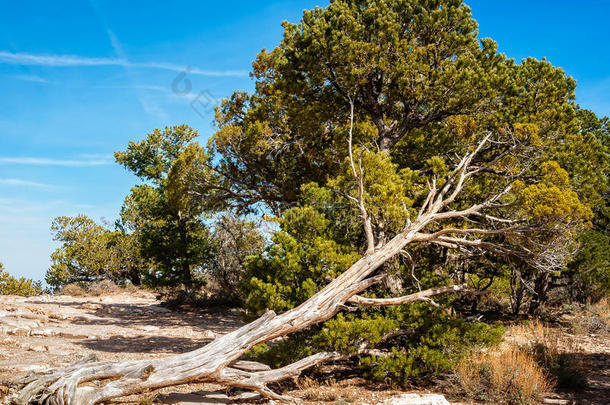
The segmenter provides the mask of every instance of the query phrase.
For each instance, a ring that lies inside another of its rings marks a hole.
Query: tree
[[[147,183],[135,186],[126,198],[121,213],[120,226],[136,234],[143,256],[154,263],[153,270],[145,275],[148,282],[154,285],[181,285],[188,291],[192,291],[205,282],[202,273],[202,268],[210,253],[209,232],[203,220],[204,205],[190,193],[191,176],[200,173],[200,165],[208,159],[201,147],[194,140],[199,134],[187,126],[177,126],[153,131],[141,142],[130,142],[127,150],[115,153],[116,160]]]
[[[512,90],[510,80],[516,66],[496,52],[496,45],[490,40],[477,40],[477,24],[471,17],[470,9],[459,0],[429,1],[333,1],[327,8],[305,11],[300,24],[284,23],[284,39],[272,52],[261,51],[253,65],[253,75],[256,80],[256,94],[250,95],[237,91],[217,112],[218,132],[211,141],[211,146],[221,157],[220,169],[225,176],[223,191],[243,207],[263,200],[274,207],[282,208],[297,201],[299,186],[310,181],[324,182],[328,175],[335,172],[345,156],[346,131],[343,125],[349,115],[349,99],[354,102],[360,128],[354,135],[358,143],[362,138],[384,151],[389,151],[412,130],[440,122],[448,117],[476,113],[494,113],[500,106],[507,88]]]
[[[241,294],[240,285],[244,282],[245,264],[249,257],[262,252],[265,242],[263,236],[256,228],[254,223],[247,221],[229,213],[222,215],[215,220],[210,238],[212,245],[212,252],[206,265],[207,272],[219,285],[220,289],[219,293],[222,297],[223,301],[241,304],[244,298]]]
[[[591,203],[605,191],[605,178],[593,172],[586,182],[579,181],[587,170],[580,160],[598,163],[599,141],[589,148],[574,101],[575,81],[548,62],[529,59],[517,64],[496,53],[492,41],[476,42],[476,24],[461,1],[336,1],[326,8],[305,13],[300,26],[286,24],[284,40],[274,52],[261,54],[253,66],[257,86],[255,95],[236,93],[218,112],[219,130],[212,140],[209,159],[198,166],[211,170],[200,176],[199,194],[205,204],[222,196],[246,212],[261,203],[277,214],[281,227],[264,255],[248,259],[246,270],[258,275],[247,299],[258,319],[192,352],[160,359],[120,362],[86,362],[28,379],[16,402],[65,400],[69,403],[94,403],[144,390],[202,380],[250,389],[274,399],[289,399],[268,389],[267,384],[298,375],[302,370],[325,361],[355,356],[370,349],[370,343],[395,337],[370,332],[367,338],[320,335],[319,347],[326,349],[274,370],[239,360],[257,345],[328,321],[341,310],[354,314],[332,320],[334,331],[347,331],[345,318],[364,332],[371,307],[391,316],[390,307],[418,302],[441,307],[437,297],[470,292],[460,265],[486,256],[531,268],[540,303],[548,285],[548,275],[562,269],[572,254],[566,247],[592,219]],[[402,351],[389,359],[402,367],[410,353]],[[281,313],[262,309],[263,296]],[[583,150],[578,157],[570,150]],[[82,385],[96,380],[96,386]]]
[[[51,225],[51,229],[55,234],[53,239],[63,244],[53,252],[51,256],[52,263],[46,274],[45,279],[47,283],[56,290],[69,283],[84,283],[107,279],[123,284],[128,279],[133,285],[140,285],[142,273],[148,270],[149,264],[141,255],[133,237],[120,231],[110,230],[82,214],[72,217],[56,217]]]
[[[40,282],[32,281],[31,279],[23,278],[17,278],[11,275],[7,272],[5,270],[2,263],[0,261],[0,295],[8,295],[31,296],[39,295],[43,293],[43,290]]]

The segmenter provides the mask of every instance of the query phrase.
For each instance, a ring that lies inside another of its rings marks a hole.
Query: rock
[[[46,337],[55,335],[55,332],[51,329],[47,329],[32,329],[30,332],[30,336],[35,336]]]
[[[154,306],[149,306],[148,309],[154,312],[161,313],[166,313],[171,312],[169,309],[158,306],[156,306],[152,305]]]
[[[57,334],[61,337],[75,339],[86,339],[89,337],[88,335],[71,333],[69,332],[60,332]]]
[[[404,394],[397,397],[391,398],[377,404],[380,405],[450,405],[443,395],[437,394],[421,394],[411,393],[409,394]]]
[[[41,365],[37,364],[30,364],[26,365],[18,365],[13,367],[19,371],[28,372],[36,372],[46,370],[49,368],[46,366]]]
[[[99,310],[103,309],[104,306],[101,304],[90,303],[86,303],[81,305],[81,308],[85,309],[94,310]]]
[[[552,398],[544,398],[542,402],[544,404],[563,405],[568,405],[572,404],[572,401],[568,400]]]
[[[68,350],[64,350],[60,348],[54,347],[48,347],[49,354],[50,353],[54,355],[63,356],[71,355],[72,353],[72,352]]]
[[[12,329],[8,329],[6,333],[9,335],[20,336],[24,337],[29,335],[30,330],[25,328],[10,328]]]
[[[209,330],[207,330],[201,333],[201,337],[205,339],[214,339],[216,338],[216,334],[213,332]]]
[[[44,352],[48,351],[48,347],[46,346],[42,346],[37,345],[33,346],[31,346],[27,349],[30,351],[39,352]]]
[[[40,326],[40,322],[35,320],[29,320],[20,318],[12,319],[4,318],[0,318],[3,324],[4,324],[10,327],[23,328],[36,328]]]
[[[10,337],[5,337],[0,339],[0,344],[5,345],[11,345],[16,343],[15,339],[9,338]]]
[[[158,331],[159,329],[159,327],[150,325],[145,326],[141,327],[142,330],[147,331]]]

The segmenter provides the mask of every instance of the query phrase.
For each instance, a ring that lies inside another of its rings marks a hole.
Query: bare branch
[[[357,173],[353,157],[352,143],[353,139],[354,111],[354,105],[353,100],[349,96],[350,110],[350,123],[348,141],[348,150],[350,163],[352,171],[352,174],[358,185],[358,196],[357,201],[354,197],[350,197],[350,200],[355,201],[360,209],[360,213],[363,223],[364,230],[367,241],[367,247],[366,254],[369,255],[375,251],[375,241],[373,233],[371,220],[366,209],[364,201],[364,172],[362,166],[362,155],[360,155],[359,162],[359,169]]]
[[[465,285],[458,285],[436,288],[432,288],[412,294],[404,296],[392,298],[369,298],[355,295],[348,300],[348,302],[358,305],[365,306],[390,306],[401,305],[417,301],[424,301],[431,302],[430,297],[453,292],[469,292]]]

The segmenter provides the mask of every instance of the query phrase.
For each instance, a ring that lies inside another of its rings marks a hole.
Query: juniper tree
[[[121,213],[121,226],[134,234],[138,240],[140,249],[144,257],[153,263],[150,271],[145,274],[146,281],[153,285],[183,286],[187,291],[192,291],[206,281],[202,273],[202,268],[210,253],[209,232],[204,222],[204,206],[194,199],[188,191],[190,181],[189,177],[207,157],[203,150],[196,141],[198,133],[190,127],[183,125],[153,131],[144,139],[138,142],[130,142],[127,150],[115,153],[116,161],[124,166],[142,179],[143,183],[132,188],[131,193],[126,197]]]

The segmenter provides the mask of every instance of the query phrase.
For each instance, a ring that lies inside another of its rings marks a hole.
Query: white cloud
[[[108,58],[86,57],[75,55],[61,55],[45,54],[16,53],[5,51],[0,51],[0,63],[28,66],[72,67],[103,66],[118,66],[138,68],[149,68],[167,70],[179,72],[186,71],[192,74],[206,76],[248,76],[248,72],[240,70],[209,70],[163,62],[133,62],[123,58]]]
[[[10,77],[18,80],[31,82],[40,83],[49,83],[49,80],[46,79],[39,76],[33,75],[11,75]]]
[[[82,167],[97,166],[110,164],[114,163],[110,160],[106,159],[93,159],[71,160],[44,158],[30,157],[0,157],[0,164],[12,164],[27,165],[50,166]]]
[[[55,188],[55,186],[47,184],[30,181],[26,180],[10,178],[0,178],[0,185],[16,186],[31,187],[46,189],[51,189]]]

